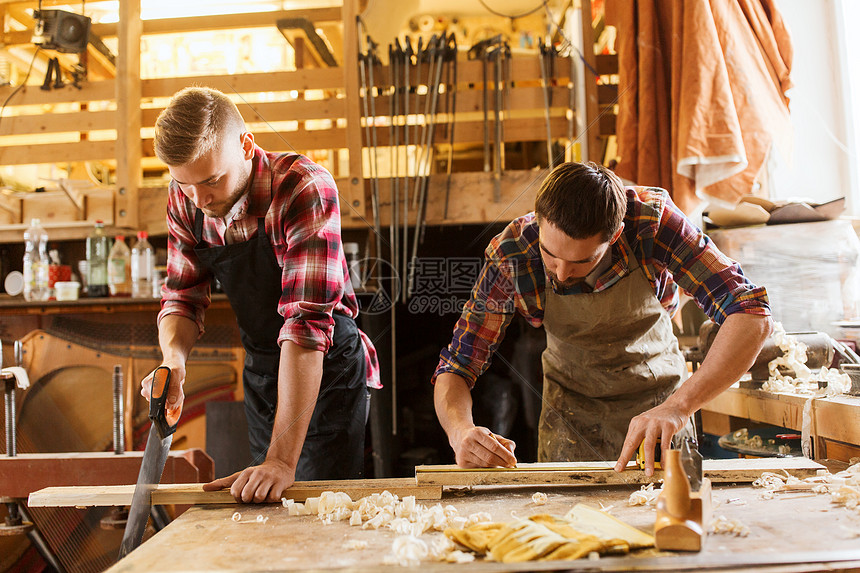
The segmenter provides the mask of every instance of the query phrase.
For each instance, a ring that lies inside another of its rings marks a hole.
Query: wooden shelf
[[[145,311],[153,311],[157,312],[160,308],[160,299],[152,298],[113,297],[105,298],[82,298],[75,301],[26,301],[20,296],[0,295],[0,316],[31,315],[83,314]],[[226,294],[212,294],[210,309],[221,308],[229,308],[229,303]]]
[[[729,431],[729,426],[721,424],[719,417],[734,417],[781,427],[785,427],[801,432],[803,423],[803,409],[810,396],[804,396],[766,392],[762,390],[739,388],[730,388],[702,407],[703,416],[710,416],[708,425],[720,432]],[[816,458],[822,457],[822,452],[818,451],[827,440],[856,446],[860,444],[860,425],[850,422],[860,417],[860,397],[854,396],[842,395],[834,397],[814,399],[811,406],[811,424],[810,433],[817,445]]]

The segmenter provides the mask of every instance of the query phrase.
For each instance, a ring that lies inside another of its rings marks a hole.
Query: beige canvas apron
[[[686,365],[673,332],[669,314],[662,306],[637,260],[630,257],[630,273],[605,291],[564,296],[557,294],[547,285],[547,304],[543,323],[547,338],[547,347],[542,356],[544,374],[543,403],[539,426],[538,461],[557,461],[614,460],[619,456],[631,418],[662,403],[686,379]],[[684,434],[692,429],[688,422],[688,428],[678,433]]]

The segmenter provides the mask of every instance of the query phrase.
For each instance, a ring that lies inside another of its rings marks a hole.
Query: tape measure
[[[654,454],[654,469],[662,469],[661,462],[662,449],[661,446],[661,438],[658,437],[656,442]],[[645,452],[644,439],[638,448],[636,456],[636,461],[639,468],[644,470],[646,466],[645,457]]]

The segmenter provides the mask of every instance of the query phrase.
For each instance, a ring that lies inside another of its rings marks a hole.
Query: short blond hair
[[[168,105],[160,114],[155,125],[154,149],[157,157],[169,166],[181,166],[189,163],[218,147],[222,142],[224,136],[230,133],[232,129],[245,130],[244,121],[235,104],[223,93],[212,88],[190,87],[181,90],[175,94]]]

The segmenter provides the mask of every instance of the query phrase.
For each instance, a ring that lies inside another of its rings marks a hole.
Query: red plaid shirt
[[[301,155],[269,153],[256,146],[249,192],[226,219],[204,217],[202,240],[209,245],[218,246],[247,240],[256,234],[258,217],[265,216],[265,228],[282,271],[282,294],[277,310],[285,319],[277,343],[289,340],[303,347],[327,352],[332,343],[334,311],[353,318],[358,316],[358,307],[342,246],[338,192],[332,177],[325,169]],[[167,279],[162,291],[162,307],[157,320],[173,313],[195,321],[202,336],[205,309],[209,306],[211,273],[202,267],[193,249],[196,243],[193,232],[196,207],[181,191],[176,183],[171,180],[168,193],[167,221],[169,234]],[[380,388],[379,366],[374,346],[365,333],[361,332],[367,364],[367,383],[369,387]]]

